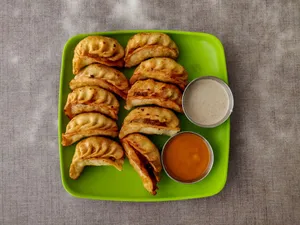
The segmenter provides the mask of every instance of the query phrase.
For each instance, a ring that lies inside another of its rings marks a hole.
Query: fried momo
[[[156,194],[157,187],[157,183],[160,179],[160,173],[162,169],[159,152],[155,145],[146,137],[140,134],[131,134],[121,140],[126,155],[130,163],[141,178],[144,186],[147,191],[154,195]]]
[[[69,85],[72,90],[79,87],[88,86],[98,86],[108,90],[120,96],[124,99],[126,99],[127,93],[129,89],[129,85],[127,79],[123,73],[113,68],[104,65],[98,64],[92,64],[85,68],[70,81]]]
[[[124,59],[125,63],[125,67],[131,67],[137,65],[143,61],[149,58],[158,57],[167,57],[175,59],[179,56],[179,51],[174,41],[167,35],[163,33],[139,33],[130,38],[127,44],[125,51],[125,57]]]
[[[171,136],[175,134],[180,131],[179,120],[176,116],[171,110],[163,108],[157,107],[138,107],[131,111],[125,118],[121,129],[119,134],[119,138],[122,139],[127,135],[133,133],[157,134]]]
[[[107,138],[101,137],[89,137],[79,142],[76,146],[75,152],[72,161],[69,172],[69,174],[72,179],[76,179],[79,177],[85,166],[102,166],[109,165],[113,166],[121,172],[124,160],[124,152],[121,146],[116,142]]]
[[[99,113],[83,113],[74,117],[68,124],[66,128],[66,132],[62,134],[62,146],[68,146],[81,139],[85,137],[100,135],[115,137],[118,135],[118,129],[117,125],[115,121]]]
[[[174,84],[178,86],[181,90],[184,90],[188,82],[188,75],[184,67],[179,64],[174,60],[169,58],[163,58],[165,57],[161,58],[152,58],[145,61],[140,64],[135,70],[131,78],[130,79],[130,84],[133,85],[137,80],[141,80],[148,79],[150,78],[155,80]]]
[[[133,106],[150,105],[152,104],[167,108],[172,109],[178,112],[182,112],[182,94],[180,90],[174,85],[155,81],[151,79],[146,80],[141,80],[136,82],[131,88],[128,93],[126,103],[125,109],[130,110]]]
[[[119,44],[117,40],[109,37],[99,36],[88,36],[79,42],[75,48],[74,52],[73,63],[73,73],[78,74],[80,70],[84,67],[93,63],[98,63],[103,64],[108,66],[112,66],[123,67],[123,63],[124,51],[123,47]]]
[[[90,112],[98,112],[108,116],[116,120],[119,109],[119,103],[115,96],[110,92],[106,90],[96,86],[85,86],[73,90],[68,96],[66,106],[65,104],[64,110],[65,114],[71,119],[76,115],[81,113]]]

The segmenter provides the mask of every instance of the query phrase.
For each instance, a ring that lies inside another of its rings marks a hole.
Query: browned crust
[[[142,181],[144,186],[148,192],[149,192],[153,195],[156,195],[158,189],[157,184],[158,180],[156,179],[156,175],[152,167],[144,156],[136,150],[135,149],[126,138],[124,138],[120,140],[122,144],[125,151],[126,156],[129,160],[130,164],[133,166],[135,170],[139,175]],[[136,154],[132,157],[129,156],[128,152],[129,148]],[[145,187],[146,182],[150,181],[152,185],[151,189]],[[136,163],[139,168],[138,171],[134,166],[132,162]],[[145,179],[141,174],[148,177],[148,179]]]
[[[69,133],[65,134],[64,132],[62,135],[62,145],[64,146],[68,146],[85,137],[87,137],[99,135],[109,136],[113,137],[117,137],[118,133],[118,129],[116,128],[111,128],[110,130],[98,129],[82,131]],[[79,136],[81,137],[76,140],[73,140],[72,137],[75,136]]]
[[[112,118],[112,119],[117,120],[118,118],[118,109],[113,106],[109,106],[102,104],[97,105],[99,106],[94,106],[94,110],[86,110],[83,108],[80,112],[76,114],[73,114],[72,111],[72,107],[74,107],[78,104],[76,102],[74,103],[65,105],[64,112],[66,116],[70,119],[75,118],[73,117],[77,115],[80,113],[84,113],[95,112],[101,113]],[[101,109],[104,108],[106,108],[107,109],[105,110],[110,112],[109,114],[104,112],[105,111]]]
[[[178,57],[178,52],[174,49],[160,45],[146,45],[135,50],[131,53],[125,56],[124,60],[125,62],[125,67],[129,68],[139,64],[140,63],[145,60],[150,58],[157,57],[169,57],[175,59]],[[147,57],[142,58],[139,62],[133,63],[135,64],[130,63],[131,57],[135,56],[134,55],[139,53],[143,51],[148,51],[148,53]],[[157,50],[160,49],[159,51]]]
[[[84,77],[80,78],[81,82],[77,81],[79,80],[72,79],[69,84],[70,87],[73,91],[76,87],[77,88],[85,86],[97,86],[101,87],[105,89],[113,92],[121,97],[126,100],[128,90],[125,90],[123,91],[119,89],[105,80],[100,78],[87,77]]]

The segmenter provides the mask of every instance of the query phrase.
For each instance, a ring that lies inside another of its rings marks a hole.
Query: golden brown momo
[[[177,85],[182,91],[184,90],[188,82],[188,75],[184,67],[179,64],[174,60],[169,58],[161,57],[163,58],[152,58],[145,61],[140,64],[135,70],[131,78],[130,79],[130,84],[132,85],[138,80],[152,79],[163,82],[170,83]]]
[[[69,172],[69,174],[72,179],[76,179],[79,177],[85,166],[102,166],[109,165],[113,166],[121,172],[124,160],[124,152],[121,146],[116,142],[107,138],[101,137],[89,137],[79,142],[76,146],[75,152],[72,161]]]
[[[162,169],[159,152],[155,145],[146,137],[140,134],[131,134],[121,140],[126,155],[130,163],[141,178],[144,186],[147,191],[154,195],[156,194],[157,187],[157,183],[160,179],[160,173]]]
[[[182,112],[182,94],[180,90],[174,85],[155,81],[151,79],[146,80],[141,80],[136,82],[131,88],[128,93],[126,103],[125,109],[130,110],[133,106],[150,105],[156,105],[167,108],[172,109],[178,112]]]
[[[180,131],[179,120],[176,116],[171,110],[159,107],[139,107],[132,110],[125,118],[121,129],[119,134],[119,138],[122,139],[127,135],[133,133],[157,134],[171,136],[175,134]]]
[[[79,87],[88,86],[98,86],[110,91],[118,95],[124,99],[126,99],[127,93],[129,89],[129,84],[127,79],[123,73],[113,68],[104,65],[98,64],[93,64],[88,66],[82,70],[70,81],[69,85],[72,90]]]
[[[68,124],[66,128],[66,132],[62,134],[62,146],[68,146],[81,139],[85,137],[100,135],[115,137],[118,135],[118,129],[117,125],[115,121],[99,113],[83,113],[74,117]]]
[[[125,51],[125,57],[124,59],[125,63],[125,67],[131,67],[137,65],[143,61],[149,58],[158,57],[167,57],[175,59],[179,56],[179,51],[174,41],[167,35],[163,33],[139,33],[130,38],[127,44]]]
[[[81,113],[88,112],[98,112],[108,116],[116,120],[119,117],[117,116],[119,109],[119,103],[115,96],[110,92],[106,90],[96,86],[85,86],[73,90],[68,96],[66,106],[65,104],[64,110],[65,114],[71,119],[76,115]]]
[[[117,40],[109,37],[99,36],[88,36],[79,42],[75,48],[74,52],[73,63],[73,73],[78,74],[81,69],[86,66],[94,63],[98,63],[103,64],[109,66],[123,67],[123,63],[124,51],[123,47],[119,44]]]

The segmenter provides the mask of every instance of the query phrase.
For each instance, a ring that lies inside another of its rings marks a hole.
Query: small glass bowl
[[[212,148],[210,144],[204,137],[197,133],[190,131],[182,131],[169,138],[165,144],[164,145],[161,154],[161,162],[164,170],[168,176],[169,177],[173,180],[179,183],[190,184],[196,183],[204,179],[210,172],[213,166],[214,160],[214,154]],[[171,140],[179,135],[180,135],[184,133],[190,133],[196,135],[202,139],[206,144],[209,152],[210,158],[210,160],[205,172],[197,179],[192,181],[182,181],[175,178],[170,175],[167,170],[165,166],[164,159],[164,152],[167,145]]]
[[[231,114],[233,110],[234,104],[234,100],[232,92],[228,85],[222,80],[216,77],[212,76],[202,76],[204,77],[200,77],[193,80],[188,84],[183,93],[182,100],[182,105],[185,116],[194,124],[200,127],[207,128],[213,128],[218,126],[225,122],[229,117]],[[192,85],[200,80],[204,80],[202,79],[211,79],[220,83],[225,89],[228,95],[229,102],[229,106],[227,112],[223,118],[221,120],[214,124],[208,124],[210,125],[204,124],[202,124],[198,123],[191,118],[188,113],[185,106],[187,101],[186,96],[187,91]]]

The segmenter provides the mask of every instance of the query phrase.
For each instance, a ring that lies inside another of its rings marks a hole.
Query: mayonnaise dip
[[[225,121],[229,116],[232,110],[233,104],[233,99],[232,94],[228,86],[224,82],[217,78],[211,77],[203,77],[193,81],[186,89],[184,93],[183,99],[183,103],[184,111],[186,115],[191,121],[200,126],[207,127],[214,127]]]

